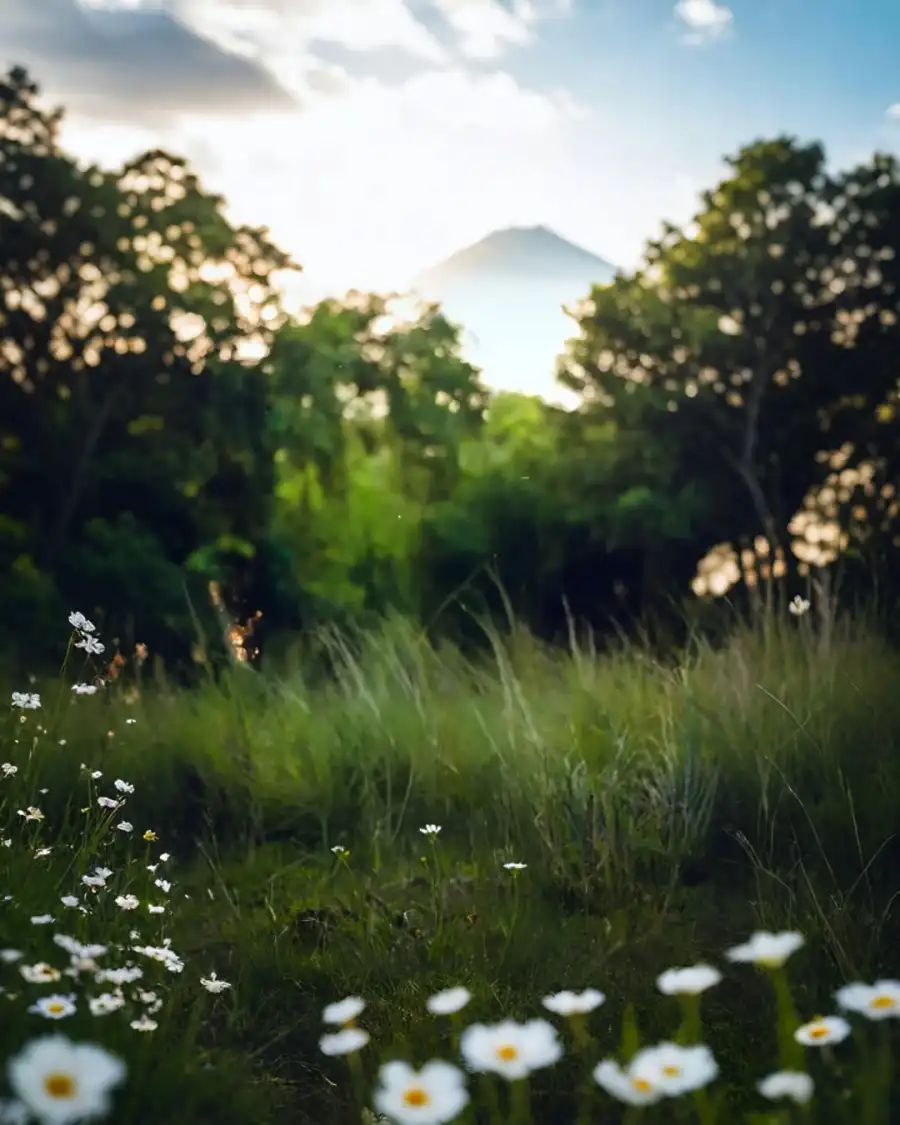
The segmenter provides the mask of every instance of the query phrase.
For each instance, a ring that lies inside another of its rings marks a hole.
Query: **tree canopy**
[[[399,611],[438,631],[466,631],[474,614],[513,612],[546,636],[563,634],[569,614],[598,626],[632,621],[679,599],[724,588],[696,578],[698,562],[719,544],[733,545],[750,584],[766,572],[793,578],[852,554],[887,566],[897,549],[900,166],[884,154],[848,171],[828,172],[822,147],[782,137],[743,147],[686,230],[666,226],[639,269],[585,295],[558,366],[559,379],[580,397],[572,412],[520,394],[492,394],[461,351],[459,330],[433,305],[403,316],[388,296],[356,293],[323,301],[302,315],[284,308],[280,280],[297,266],[262,230],[234,226],[183,159],[150,151],[115,170],[85,167],[59,147],[60,112],[45,108],[29,75],[17,68],[0,81],[0,566],[9,646],[39,651],[53,619],[68,605],[105,615],[104,631],[125,647],[141,641],[176,661],[198,651],[224,620],[260,622],[256,636],[291,635],[327,621],[361,621]]]

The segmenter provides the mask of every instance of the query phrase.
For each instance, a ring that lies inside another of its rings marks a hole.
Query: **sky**
[[[499,227],[543,224],[619,266],[631,268],[664,220],[687,222],[702,192],[723,175],[723,156],[758,137],[787,133],[823,141],[837,166],[864,160],[876,149],[900,152],[900,2],[894,0],[438,0],[0,0],[0,64],[24,64],[51,100],[67,108],[62,142],[83,159],[110,165],[157,145],[188,157],[209,187],[224,194],[234,220],[263,225],[305,268],[298,296],[307,301],[351,288],[402,290],[415,273]]]

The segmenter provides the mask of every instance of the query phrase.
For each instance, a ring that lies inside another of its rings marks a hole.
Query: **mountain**
[[[554,364],[565,340],[575,332],[574,322],[562,312],[561,305],[572,305],[588,295],[591,285],[609,282],[615,275],[615,266],[543,226],[498,230],[418,275],[413,282],[414,291],[424,299],[440,301],[449,319],[462,325],[466,357],[483,369],[486,382],[499,389],[514,390],[559,399],[563,393],[554,380]]]

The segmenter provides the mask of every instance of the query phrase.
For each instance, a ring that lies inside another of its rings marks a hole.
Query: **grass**
[[[86,972],[62,984],[26,984],[14,963],[0,964],[0,1053],[9,1058],[48,1027],[26,1008],[41,994],[75,992],[78,1011],[49,1030],[105,1045],[128,1064],[112,1116],[129,1123],[359,1123],[353,1068],[319,1050],[323,1006],[346,995],[363,996],[372,1043],[357,1056],[367,1100],[379,1058],[458,1058],[442,1020],[425,1012],[425,999],[439,989],[463,983],[473,993],[463,1023],[545,1015],[540,998],[559,989],[598,987],[607,999],[590,1019],[591,1045],[528,1081],[535,1121],[575,1121],[580,1080],[600,1058],[628,1049],[632,1011],[642,1044],[671,1036],[679,1025],[679,1005],[653,984],[667,967],[713,961],[755,929],[801,930],[808,944],[789,963],[796,1020],[834,1011],[833,990],[847,981],[899,976],[900,656],[863,623],[770,617],[715,648],[698,640],[678,660],[662,663],[640,648],[548,650],[523,633],[491,637],[490,655],[477,661],[429,644],[401,620],[372,635],[324,637],[322,660],[263,675],[240,668],[187,692],[132,660],[92,697],[72,693],[98,661],[71,647],[59,682],[9,688],[41,692],[41,709],[11,708],[0,734],[0,759],[19,768],[0,785],[0,897],[0,943],[63,969],[67,961],[51,934],[124,947],[106,958],[122,965],[130,945],[170,942],[185,964],[178,973],[142,954],[129,954],[147,975],[126,988],[123,1010],[93,1017],[83,998],[101,991]],[[766,1111],[753,1085],[780,1062],[776,1025],[790,1019],[759,972],[735,966],[703,999],[703,1033],[721,1068],[710,1103],[677,1102],[645,1110],[648,1119],[671,1120],[671,1111],[726,1123]],[[832,1120],[889,1121],[865,1093],[885,1082],[867,1023],[847,1043],[808,1060]],[[594,1085],[590,1121],[618,1123],[629,1110]],[[164,1001],[145,1033],[128,1027],[148,1006],[131,995],[152,987]],[[117,777],[135,786],[119,810],[96,806]],[[78,883],[98,863],[113,869],[108,888],[94,893]],[[199,982],[214,970],[233,987],[212,995]],[[838,1095],[870,1070],[875,1077],[847,1103]],[[60,896],[77,892],[91,912],[60,906]],[[114,903],[124,893],[140,899],[134,912]],[[40,822],[17,815],[31,805],[42,809]],[[419,832],[429,822],[443,827],[433,841]],[[55,923],[30,923],[50,911]]]

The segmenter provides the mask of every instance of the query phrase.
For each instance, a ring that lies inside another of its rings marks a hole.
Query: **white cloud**
[[[350,50],[364,51],[394,46],[426,61],[437,63],[445,60],[446,52],[434,36],[413,15],[405,0],[284,0],[167,0],[190,25],[228,50],[252,50],[267,62],[274,56],[284,56],[315,41],[337,44]]]
[[[900,121],[900,102],[890,105],[886,111],[886,117],[890,120]]]
[[[458,47],[462,54],[471,59],[492,59],[501,56],[507,47],[527,45],[535,40],[535,25],[550,17],[568,14],[571,10],[572,0],[513,0],[510,8],[498,0],[433,0],[434,6],[458,37]]]
[[[349,287],[402,288],[418,270],[496,227],[542,221],[560,181],[575,174],[568,155],[569,125],[583,117],[586,111],[565,92],[544,93],[523,87],[509,73],[472,74],[458,67],[420,73],[397,85],[341,74],[347,92],[341,96],[316,100],[306,110],[215,118],[197,115],[182,118],[152,140],[146,133],[120,128],[95,129],[88,120],[67,119],[62,140],[86,159],[116,163],[153,142],[190,158],[210,188],[223,193],[236,220],[269,225],[275,238],[305,266],[305,300]]]
[[[733,12],[727,5],[716,0],[678,0],[675,6],[675,14],[690,29],[684,36],[684,42],[695,45],[721,37],[731,30],[734,21]]]

